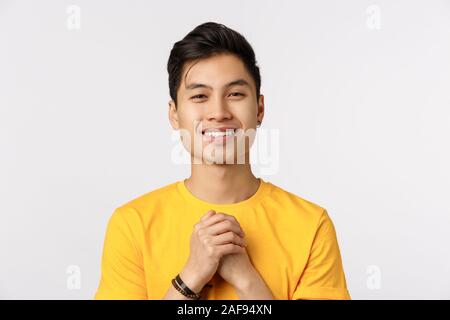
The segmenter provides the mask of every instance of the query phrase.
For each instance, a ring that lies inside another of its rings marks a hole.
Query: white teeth
[[[234,134],[234,130],[228,130],[224,132],[222,131],[208,131],[204,133],[205,136],[210,137],[215,137],[230,136]]]

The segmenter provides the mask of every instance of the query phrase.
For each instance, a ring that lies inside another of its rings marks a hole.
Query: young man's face
[[[253,142],[257,123],[263,119],[264,111],[264,96],[260,95],[259,101],[257,101],[255,83],[252,77],[246,69],[243,62],[233,54],[221,54],[185,64],[182,74],[180,86],[177,93],[178,104],[176,108],[172,99],[169,103],[169,119],[174,129],[180,129],[184,146],[190,153],[196,163],[242,163],[245,159]],[[249,137],[247,144],[243,143],[245,136]]]

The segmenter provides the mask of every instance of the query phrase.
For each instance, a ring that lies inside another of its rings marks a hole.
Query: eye
[[[243,94],[238,92],[234,92],[229,95],[234,95],[237,96],[235,95],[242,96],[246,96]]]
[[[191,99],[199,99],[203,97],[207,97],[206,96],[202,94],[197,94],[199,95],[192,96]]]

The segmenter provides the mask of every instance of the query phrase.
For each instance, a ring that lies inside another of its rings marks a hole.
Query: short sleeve
[[[307,299],[317,299],[350,300],[351,298],[347,286],[340,252],[334,225],[325,208],[319,221],[311,249],[307,264],[302,274],[293,294],[292,300]]]
[[[142,300],[147,299],[145,280],[145,275],[143,265],[142,252],[133,236],[133,228],[135,226],[127,221],[126,214],[134,214],[125,208],[120,208],[115,210],[108,222],[105,238],[101,263],[101,279],[96,293],[93,299],[100,300]]]

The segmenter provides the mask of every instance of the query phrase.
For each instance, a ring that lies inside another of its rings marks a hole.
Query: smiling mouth
[[[236,131],[236,129],[230,128],[231,129],[223,130],[210,130],[208,131],[206,130],[202,132],[202,135],[209,138],[226,137],[230,137],[234,135]]]

